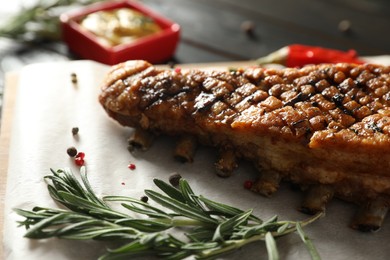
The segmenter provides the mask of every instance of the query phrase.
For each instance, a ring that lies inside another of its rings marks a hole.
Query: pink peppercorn
[[[85,153],[81,152],[78,152],[77,155],[76,154],[74,161],[75,159],[75,164],[78,166],[83,166],[85,162],[84,160],[85,156]]]
[[[79,157],[76,157],[75,160],[75,164],[78,166],[83,166],[85,162],[83,158]]]
[[[251,189],[253,185],[253,181],[249,180],[248,180],[244,182],[244,188],[247,189]]]
[[[85,155],[85,153],[81,152],[80,152],[75,156],[82,159],[84,159]]]

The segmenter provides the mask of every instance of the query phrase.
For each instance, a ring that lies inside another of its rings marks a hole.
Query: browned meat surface
[[[229,72],[207,71],[188,71],[160,70],[143,61],[130,61],[113,67],[106,78],[99,100],[109,115],[123,125],[136,128],[138,133],[143,132],[182,136],[177,148],[180,158],[191,162],[195,141],[221,149],[221,159],[215,164],[219,175],[227,177],[236,166],[236,157],[251,160],[259,170],[259,179],[251,189],[268,196],[276,191],[281,180],[286,180],[300,185],[308,193],[301,210],[312,213],[324,209],[325,204],[334,196],[359,204],[363,210],[356,219],[354,227],[370,230],[378,228],[390,204],[390,67],[369,64],[363,65],[344,64],[308,66],[300,69],[287,68],[282,70],[259,68],[251,68]]]

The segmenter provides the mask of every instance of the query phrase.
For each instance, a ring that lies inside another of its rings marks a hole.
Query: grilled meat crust
[[[255,67],[228,72],[191,70],[186,72],[158,69],[144,61],[129,61],[112,67],[103,85],[99,100],[109,115],[123,125],[156,133],[195,137],[200,143],[234,151],[235,156],[251,160],[260,170],[260,180],[252,189],[268,195],[275,191],[280,180],[288,180],[305,187],[316,185],[331,187],[329,194],[360,204],[380,199],[385,207],[390,207],[390,67],[368,64],[361,65],[347,64],[328,64],[308,66],[302,68],[270,69]]]

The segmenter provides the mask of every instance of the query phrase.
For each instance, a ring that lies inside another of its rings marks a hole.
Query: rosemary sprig
[[[57,41],[61,39],[61,34],[59,16],[64,10],[67,10],[73,7],[86,5],[101,1],[103,0],[40,0],[32,5],[23,7],[18,13],[11,17],[4,23],[0,29],[0,37],[4,37],[26,42]]]
[[[81,170],[81,183],[69,169],[51,170],[51,175],[45,176],[48,181],[48,189],[52,198],[70,210],[35,207],[31,210],[15,209],[17,213],[26,219],[18,222],[20,226],[24,226],[27,230],[25,237],[33,239],[41,239],[53,237],[78,240],[115,240],[123,241],[123,245],[114,249],[110,249],[99,259],[119,259],[137,255],[153,255],[169,259],[182,259],[192,255],[198,259],[213,259],[221,255],[235,250],[255,241],[265,241],[267,251],[270,259],[279,259],[276,243],[276,238],[298,231],[299,235],[306,246],[313,260],[320,259],[319,255],[311,241],[303,231],[302,227],[318,219],[321,215],[317,215],[305,221],[279,221],[276,216],[264,221],[252,214],[252,210],[242,210],[195,194],[187,181],[181,178],[179,188],[175,188],[163,181],[157,179],[153,181],[161,191],[145,190],[145,194],[154,201],[153,205],[134,198],[122,196],[106,196],[101,199],[96,196],[88,180],[86,170],[83,166]],[[108,205],[115,202],[120,203],[124,211],[115,210]],[[177,234],[184,233],[187,239],[179,239]],[[127,211],[135,213],[131,215]]]

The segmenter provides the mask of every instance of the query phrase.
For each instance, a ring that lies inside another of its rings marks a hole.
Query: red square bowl
[[[146,60],[152,63],[156,63],[163,62],[169,59],[174,53],[180,37],[180,26],[166,18],[150,10],[141,4],[137,2],[129,0],[122,0],[118,1],[110,1],[93,4],[71,12],[65,13],[60,16],[63,40],[68,45],[69,49],[82,58],[94,60],[106,64],[111,65],[133,59],[139,59]],[[91,32],[85,29],[80,25],[80,21],[87,15],[98,11],[119,9],[120,8],[129,8],[139,12],[151,18],[160,26],[162,30],[147,36],[142,37],[130,43],[124,43],[119,45],[113,46],[106,45],[100,42],[97,36]]]

